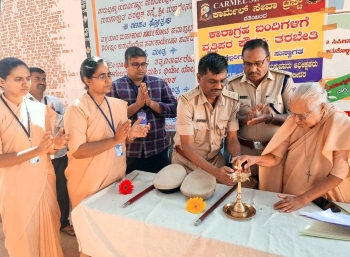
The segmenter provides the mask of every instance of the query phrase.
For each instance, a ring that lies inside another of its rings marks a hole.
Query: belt
[[[269,143],[268,142],[252,141],[239,138],[238,139],[239,141],[241,145],[242,145],[251,149],[258,150],[264,150],[265,146]]]
[[[175,149],[177,153],[188,160],[189,160],[185,155],[181,148],[179,146],[175,146]],[[207,161],[211,163],[213,163],[218,155],[218,154],[216,155],[212,158],[208,160]]]

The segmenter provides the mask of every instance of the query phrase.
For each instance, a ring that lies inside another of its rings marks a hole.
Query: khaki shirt
[[[217,155],[221,149],[223,144],[223,138],[226,137],[228,131],[237,131],[239,127],[237,117],[237,113],[239,109],[238,98],[238,94],[224,89],[218,99],[214,107],[208,102],[206,97],[199,86],[184,94],[179,99],[177,109],[177,120],[176,133],[174,137],[174,146],[181,146],[180,135],[194,135],[194,147],[201,156],[206,159],[210,159]]]
[[[240,101],[239,115],[243,116],[248,114],[251,109],[259,103],[266,104],[272,113],[279,114],[268,105],[273,104],[274,108],[281,114],[284,114],[289,107],[289,103],[294,86],[291,73],[282,71],[268,70],[267,75],[257,87],[250,81],[249,81],[244,73],[239,74],[228,79],[227,89],[239,93],[239,103]],[[253,141],[268,142],[272,137],[280,126],[269,124],[262,123],[254,125],[245,125],[238,130],[238,136],[241,138]],[[286,75],[289,75],[283,94],[281,94],[284,79]]]

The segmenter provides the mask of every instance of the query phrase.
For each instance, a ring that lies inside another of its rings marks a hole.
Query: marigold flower
[[[206,202],[200,197],[193,197],[188,200],[186,204],[186,210],[194,214],[198,214],[202,212],[205,208],[206,206]]]
[[[129,194],[131,194],[134,188],[134,186],[130,180],[126,179],[122,181],[121,181],[119,185],[119,193],[124,195]]]

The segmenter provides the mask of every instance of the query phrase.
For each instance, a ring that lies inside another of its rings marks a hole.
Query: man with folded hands
[[[254,39],[247,42],[242,49],[243,69],[245,71],[228,79],[227,89],[239,93],[239,98],[240,106],[238,118],[239,124],[238,138],[241,145],[242,154],[260,156],[265,147],[278,129],[284,122],[288,115],[286,111],[289,107],[289,103],[294,85],[292,78],[292,74],[288,72],[273,70],[269,69],[270,59],[269,47],[267,43],[261,39]],[[258,188],[259,179],[258,176],[258,166],[254,165],[250,167],[252,175],[249,181],[244,182],[242,186],[250,188]],[[282,167],[277,166],[275,170],[281,170]],[[259,185],[259,189],[263,189]]]
[[[147,67],[148,65],[146,52],[137,46],[132,46],[125,50],[125,61],[124,66],[126,70],[126,75],[113,81],[111,91],[106,95],[121,99],[128,103],[127,116],[134,122],[142,116],[142,121],[141,125],[150,123],[150,130],[145,138],[136,138],[132,143],[128,145],[126,150],[127,162],[126,172],[127,174],[135,170],[139,170],[156,173],[169,164],[169,158],[168,153],[169,141],[166,135],[165,124],[166,118],[172,118],[176,117],[177,100],[172,93],[170,86],[162,79],[157,77],[147,75]]]
[[[220,151],[225,137],[228,151],[232,156],[240,155],[240,146],[237,136],[238,125],[237,114],[239,107],[238,98],[238,94],[224,89],[227,82],[228,63],[226,58],[216,53],[210,53],[200,59],[198,66],[197,80],[199,85],[180,97],[177,108],[177,122],[176,133],[174,139],[174,150],[172,156],[172,163],[180,164],[189,172],[200,168],[212,175],[220,182],[227,185],[233,185],[233,181],[226,174],[234,171],[226,165],[225,159]]]

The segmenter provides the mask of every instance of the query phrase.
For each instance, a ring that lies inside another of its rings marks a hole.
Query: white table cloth
[[[247,189],[243,189],[243,201],[254,206],[257,212],[251,220],[239,221],[226,217],[222,210],[223,205],[236,200],[236,190],[198,226],[194,226],[194,222],[205,212],[195,215],[187,212],[185,208],[188,199],[180,192],[172,194],[163,194],[155,189],[150,192],[126,208],[122,208],[123,203],[152,184],[154,174],[139,171],[135,171],[127,176],[131,179],[136,173],[140,173],[133,182],[135,188],[132,194],[122,196],[118,191],[118,183],[115,183],[85,200],[72,211],[72,220],[79,244],[83,252],[93,257],[138,256],[160,257],[175,256],[193,257],[244,256],[342,256],[350,256],[350,242],[310,237],[298,235],[298,231],[314,221],[299,215],[297,211],[290,213],[278,213],[273,208],[273,204],[279,200],[276,193]],[[231,188],[218,184],[213,196],[206,200],[208,209]],[[321,210],[312,203],[301,209],[308,212]]]

